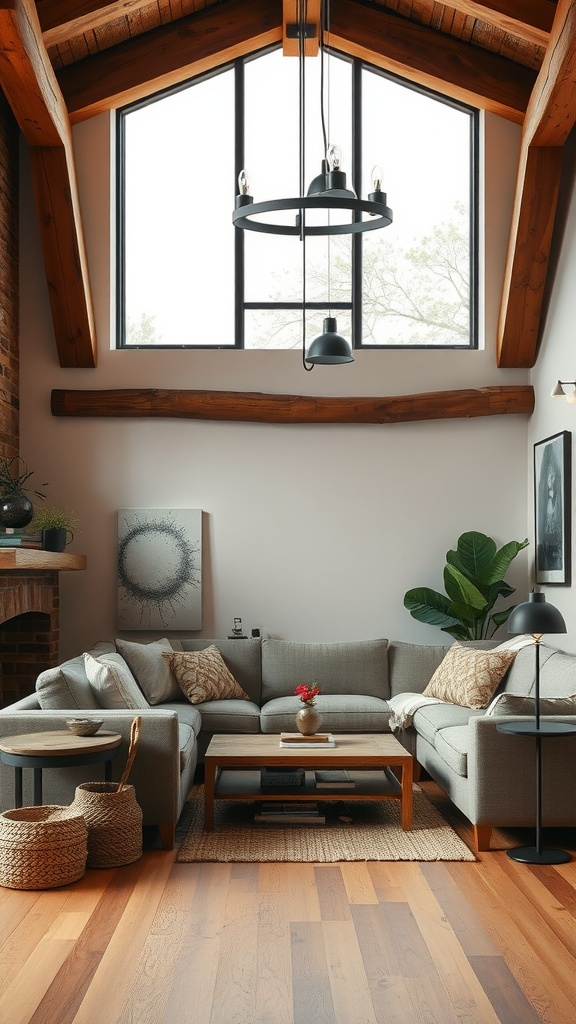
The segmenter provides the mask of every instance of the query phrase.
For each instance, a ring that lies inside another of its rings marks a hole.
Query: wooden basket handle
[[[125,786],[135,758],[141,730],[141,724],[142,720],[139,715],[132,720],[130,731],[130,742],[127,760],[124,770],[118,785],[117,792],[120,792]]]

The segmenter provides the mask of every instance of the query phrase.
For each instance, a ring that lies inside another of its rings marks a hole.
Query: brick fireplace
[[[36,677],[41,671],[58,663],[59,629],[59,573],[64,570],[82,570],[86,568],[86,555],[73,553],[52,553],[47,551],[3,548],[0,552],[0,708],[34,692]]]
[[[0,706],[3,707],[34,691],[36,676],[43,670],[56,664],[58,660],[59,625],[59,571],[39,570],[18,570],[0,572]]]

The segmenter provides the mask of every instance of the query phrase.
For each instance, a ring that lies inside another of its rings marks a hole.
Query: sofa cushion
[[[195,652],[162,652],[162,656],[168,663],[182,692],[191,703],[196,705],[212,700],[223,700],[233,698],[241,700],[250,700],[241,688],[226,665],[218,649],[212,645],[204,650]]]
[[[466,725],[472,716],[485,714],[484,710],[474,710],[459,705],[442,703],[440,704],[423,706],[414,713],[413,720],[413,726],[419,734],[423,736],[431,745],[435,744],[436,736],[439,730],[453,726]]]
[[[179,739],[180,773],[184,771],[194,751],[196,743],[196,737],[192,728],[187,724],[180,722],[178,727]]]
[[[565,696],[571,696],[576,693],[576,656],[556,650],[551,652],[549,658],[541,659],[540,680],[540,691],[541,697],[546,696],[554,697]],[[533,658],[535,652],[532,650]]]
[[[527,695],[534,691],[535,679],[535,656],[534,643],[518,651],[515,659],[504,678],[501,685],[496,692],[503,692]],[[544,668],[550,658],[555,652],[553,648],[548,648],[542,643],[540,650],[541,677],[544,673]]]
[[[534,697],[508,693],[504,692],[496,696],[484,714],[488,715],[502,716],[525,715],[535,716],[535,701]],[[547,697],[541,697],[539,704],[541,715],[576,716],[576,695],[571,696]]]
[[[303,683],[319,686],[322,694],[359,694],[386,699],[389,694],[387,654],[388,641],[384,639],[369,641],[359,641],[347,643],[312,644],[278,640],[262,640],[262,704],[276,697],[283,697],[293,694],[296,686]]]
[[[428,684],[449,649],[450,645],[439,646],[411,644],[398,641],[390,641],[388,649],[388,657],[391,695],[394,696],[405,692],[422,693]]]
[[[101,708],[118,709],[123,708],[136,709],[149,707],[148,703],[145,698],[124,659],[117,653],[104,654],[98,658],[94,658],[89,652],[83,654],[87,677]]]
[[[452,770],[460,776],[467,777],[467,765],[469,730],[467,726],[460,725],[446,728],[439,730],[436,735],[435,748],[438,753]]]
[[[203,731],[214,733],[247,733],[254,734],[260,731],[260,707],[249,700],[227,699],[205,702],[197,706],[201,714]]]
[[[462,646],[456,642],[449,650],[424,691],[424,695],[434,697],[470,708],[486,708],[517,652],[512,650],[484,651]]]
[[[219,650],[227,666],[236,680],[244,691],[255,703],[260,704],[261,698],[261,639],[245,638],[247,639],[219,639],[215,640],[203,639],[182,639],[181,644],[182,651],[199,651],[214,645]]]
[[[69,710],[74,709],[95,710],[100,707],[86,675],[83,656],[78,656],[52,668],[48,669],[38,675],[35,686],[39,707],[44,710]],[[114,651],[114,644],[103,641],[96,644],[90,652],[94,657]]]
[[[389,731],[390,710],[386,701],[376,697],[359,694],[327,694],[316,698],[316,707],[321,717],[321,729],[335,733],[372,732]],[[261,732],[266,733],[295,732],[295,715],[302,706],[296,697],[278,697],[266,702],[261,709]]]
[[[188,725],[192,730],[195,736],[198,736],[202,728],[202,716],[197,707],[192,705],[182,698],[178,701],[172,702],[167,702],[162,705],[162,710],[175,711],[178,717],[180,723]],[[181,692],[179,697],[183,698]]]
[[[182,648],[177,640],[173,644],[165,638],[145,644],[120,639],[116,639],[116,647],[118,652],[125,660],[147,699],[150,705],[156,705],[167,701],[180,699],[182,695],[180,688],[166,660],[162,658],[162,652],[171,652]]]

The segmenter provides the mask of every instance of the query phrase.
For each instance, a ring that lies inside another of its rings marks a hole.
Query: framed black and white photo
[[[571,579],[571,432],[563,431],[534,444],[535,548],[536,584],[551,584],[570,585]]]

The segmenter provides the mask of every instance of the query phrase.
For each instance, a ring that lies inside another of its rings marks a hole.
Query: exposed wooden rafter
[[[489,23],[502,30],[527,42],[538,46],[547,47],[557,3],[552,0],[484,0],[480,2],[473,0],[450,0],[450,7],[465,14]]]
[[[57,76],[73,123],[147,95],[229,62],[252,51],[282,41],[282,5],[281,0],[231,0],[221,6],[211,7],[141,35],[63,69]]]
[[[90,288],[76,181],[69,116],[45,48],[33,0],[0,0],[0,37],[2,41],[2,58],[0,62],[0,85],[9,102],[20,128],[30,147],[32,175],[56,342],[61,365],[93,367],[96,363],[96,343]]]
[[[96,0],[37,0],[36,5],[45,47],[64,43],[74,36],[97,29],[113,19],[134,16],[143,8],[149,5],[150,0]]]
[[[496,386],[483,388],[387,397],[314,397],[289,395],[219,391],[139,389],[95,390],[52,390],[51,410],[54,416],[133,418],[138,417],[170,418],[269,423],[395,423],[438,419],[469,418],[509,414],[531,414],[534,407],[534,392],[531,386]]]
[[[358,4],[352,0],[332,0],[330,41],[336,47],[419,84],[461,101],[475,105],[518,123],[522,123],[536,76],[530,69],[514,64],[497,54],[479,50],[461,41],[395,15],[382,8],[363,6],[360,14]]]
[[[562,166],[563,146],[576,120],[576,0],[559,0],[548,49],[527,110],[522,137],[519,170],[505,276],[498,335],[498,365],[504,367],[531,367],[535,364],[540,333],[542,310]]]

